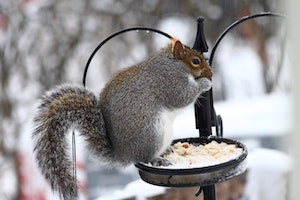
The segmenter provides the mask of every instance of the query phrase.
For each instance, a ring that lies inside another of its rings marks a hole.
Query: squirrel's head
[[[195,79],[204,77],[209,79],[212,77],[212,73],[210,67],[201,53],[197,51],[184,46],[180,41],[176,39],[172,39],[171,50],[175,59],[182,61],[191,71]]]

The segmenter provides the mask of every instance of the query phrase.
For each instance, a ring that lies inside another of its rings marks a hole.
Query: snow
[[[165,188],[163,187],[152,185],[145,182],[140,179],[130,183],[126,186],[124,190],[120,190],[116,191],[111,195],[100,197],[95,200],[116,200],[130,198],[135,197],[135,199],[140,200],[146,200],[147,197],[152,197],[156,195],[162,194],[165,192]]]
[[[234,99],[245,98],[258,95],[262,95],[264,92],[263,73],[263,65],[260,58],[258,56],[256,50],[257,46],[252,43],[248,41],[238,41],[232,36],[227,36],[219,47],[219,48],[215,57],[215,62],[219,64],[221,73],[224,80],[222,81],[224,85],[225,90],[227,99]]]
[[[180,39],[181,42],[186,45],[191,46],[191,40],[194,40],[196,31],[195,20],[190,18],[184,17],[174,16],[172,17],[168,17],[164,19],[162,19],[158,25],[157,29],[167,33],[173,37],[176,38]],[[169,43],[170,42],[163,39],[166,39],[160,36],[160,37],[155,38],[155,46],[157,46],[161,47],[161,44],[165,44],[165,45]],[[178,31],[178,27],[180,27],[180,31]]]
[[[214,103],[216,113],[221,115],[222,117],[224,129],[224,137],[230,137],[228,138],[236,137],[240,138],[247,137],[258,137],[279,135],[283,135],[291,131],[292,119],[291,114],[292,116],[291,100],[288,94],[278,93],[274,93],[269,95],[263,95],[242,100],[231,100]],[[176,117],[173,125],[174,135],[175,138],[192,137],[197,137],[199,132],[195,128],[195,120],[193,106],[191,106]]]
[[[14,167],[13,163],[9,162],[3,162],[4,159],[0,156],[1,168],[3,171],[0,172],[1,177],[0,182],[1,188],[0,192],[0,196],[13,196],[17,191],[16,187],[18,183],[17,182],[17,177],[15,176],[15,172],[13,168]]]
[[[289,174],[291,169],[292,164],[289,156],[281,151],[268,149],[263,149],[259,148],[249,153],[247,160],[248,160],[248,166],[247,183],[245,191],[245,195],[248,200],[264,200],[287,199]]]
[[[285,153],[281,151],[271,149],[261,148],[257,148],[257,149],[250,151],[248,157],[247,156],[248,163],[248,167],[251,169],[255,168],[263,170],[266,170],[288,172],[291,168],[292,162],[288,155]]]

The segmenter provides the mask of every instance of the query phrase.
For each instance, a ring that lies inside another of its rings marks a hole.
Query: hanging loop
[[[162,31],[156,29],[144,27],[134,27],[132,28],[124,29],[115,33],[112,34],[102,41],[94,50],[90,56],[86,64],[83,76],[83,84],[85,87],[86,83],[86,77],[90,63],[94,56],[101,47],[107,42],[111,39],[118,35],[122,34],[126,32],[135,31],[141,31],[154,32],[162,35],[168,38],[168,39],[172,39],[173,37],[166,33]]]
[[[214,46],[213,46],[209,61],[209,65],[212,66],[213,58],[216,50],[221,41],[225,36],[228,32],[238,25],[244,22],[245,21],[256,18],[263,17],[267,17],[265,16],[272,17],[277,17],[286,18],[286,16],[284,15],[273,13],[267,12],[263,12],[265,13],[256,14],[248,16],[243,17],[236,21],[226,28],[218,38]]]

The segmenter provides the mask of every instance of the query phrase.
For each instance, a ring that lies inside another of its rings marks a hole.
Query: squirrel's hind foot
[[[169,166],[173,164],[168,160],[164,158],[160,157],[155,157],[157,158],[154,158],[151,162],[152,165],[155,166]]]
[[[174,152],[172,147],[170,146],[159,156],[164,157],[166,155],[170,154]]]

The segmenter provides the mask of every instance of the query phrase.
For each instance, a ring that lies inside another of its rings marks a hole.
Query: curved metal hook
[[[166,33],[162,31],[156,29],[144,27],[134,27],[132,28],[124,29],[113,34],[109,36],[100,43],[94,50],[90,56],[85,67],[84,73],[83,76],[83,84],[85,87],[86,81],[86,77],[89,66],[92,59],[98,50],[107,42],[114,37],[123,33],[131,31],[149,31],[153,32],[158,33],[170,39],[174,38],[173,37]]]
[[[213,59],[216,49],[221,41],[225,36],[228,32],[236,26],[245,21],[248,20],[255,18],[268,16],[275,17],[279,17],[286,18],[286,16],[284,15],[273,13],[268,12],[264,13],[256,14],[250,16],[246,16],[241,18],[233,23],[223,31],[221,35],[218,38],[212,50],[209,61],[209,65],[212,66],[212,63]]]

